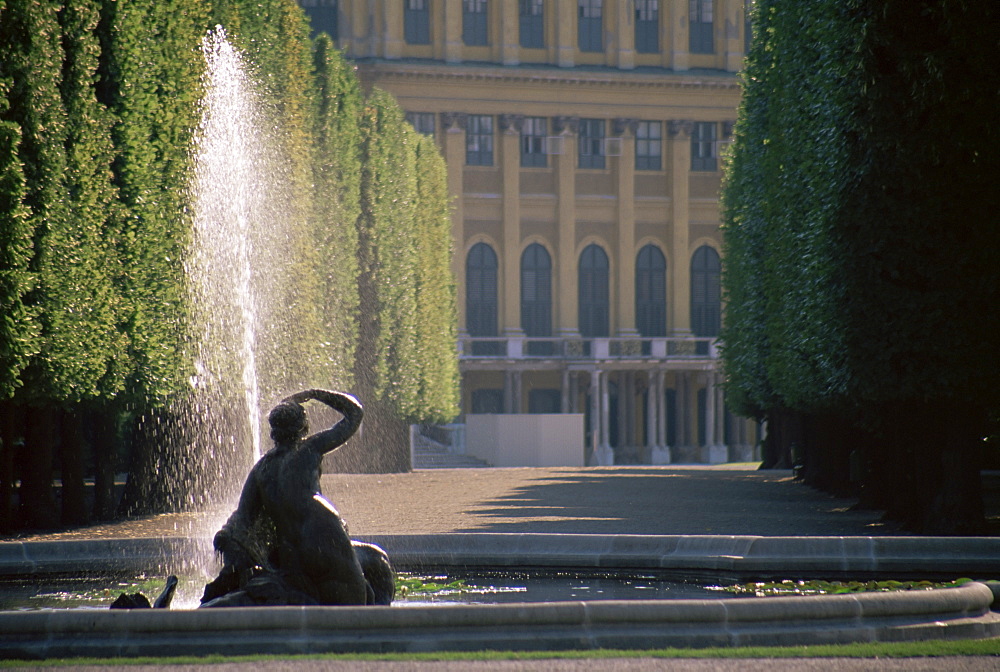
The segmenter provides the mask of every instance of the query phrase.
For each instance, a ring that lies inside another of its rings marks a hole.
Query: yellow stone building
[[[417,130],[434,136],[446,160],[454,206],[455,273],[458,280],[463,413],[581,413],[584,417],[587,464],[658,464],[752,459],[757,428],[725,412],[715,339],[720,328],[720,156],[730,136],[740,96],[738,77],[747,44],[748,25],[742,0],[301,0],[316,30],[326,30],[357,65],[363,83],[392,92]]]

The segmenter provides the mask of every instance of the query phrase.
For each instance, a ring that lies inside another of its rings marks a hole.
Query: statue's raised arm
[[[342,414],[343,418],[330,429],[316,433],[304,440],[301,448],[323,454],[329,452],[344,444],[358,429],[363,418],[363,408],[360,402],[352,395],[340,392],[318,389],[309,389],[297,393],[283,399],[281,403],[288,402],[300,404],[309,400],[315,400],[325,404]]]

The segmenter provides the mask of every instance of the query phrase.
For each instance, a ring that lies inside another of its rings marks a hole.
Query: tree
[[[203,3],[196,0],[169,0],[153,4],[131,0],[0,0],[0,298],[0,527],[13,525],[13,486],[18,476],[26,525],[47,526],[56,522],[52,483],[57,454],[63,483],[63,522],[78,522],[85,517],[82,483],[86,444],[93,446],[98,518],[113,515],[114,472],[126,452],[130,475],[119,512],[132,514],[196,508],[219,498],[212,489],[237,469],[219,459],[228,436],[205,440],[198,431],[232,412],[225,403],[194,409],[191,381],[197,381],[194,320],[198,312],[184,264],[194,232],[194,149],[204,90],[205,60],[200,48],[212,18],[225,21],[232,39],[254,65],[251,74],[266,109],[260,146],[273,165],[265,182],[274,206],[256,222],[272,261],[257,264],[259,284],[272,284],[277,297],[261,317],[266,325],[284,324],[288,329],[263,329],[265,402],[304,386],[360,387],[369,412],[369,436],[374,454],[366,469],[408,469],[406,422],[449,419],[456,405],[455,310],[443,161],[431,142],[418,139],[392,98],[380,91],[365,108],[357,78],[326,35],[310,45],[305,15],[293,0]],[[285,228],[269,226],[280,216],[289,223]]]
[[[358,221],[358,251],[359,337],[355,366],[355,383],[366,406],[366,418],[360,443],[335,460],[342,469],[369,471],[404,471],[410,469],[408,424],[448,421],[456,414],[458,391],[455,284],[451,272],[450,216],[444,163],[432,140],[417,135],[390,94],[376,88],[366,101],[361,124],[362,135],[361,212]]]
[[[455,279],[451,270],[453,251],[450,204],[447,188],[447,172],[445,163],[431,137],[422,135],[416,145],[417,202],[416,222],[417,268],[416,298],[417,302],[417,360],[421,368],[420,375],[419,408],[413,420],[421,422],[449,422],[459,414],[459,379],[457,344],[457,304]]]
[[[983,522],[978,486],[978,446],[998,405],[997,391],[985,371],[996,370],[996,354],[984,345],[996,328],[999,236],[986,209],[988,188],[997,178],[997,133],[978,122],[994,99],[981,92],[1000,90],[986,51],[985,25],[995,24],[996,8],[978,3],[916,2],[820,2],[806,4],[775,0],[757,3],[757,35],[748,61],[743,102],[725,192],[727,324],[723,336],[730,398],[744,411],[765,417],[786,443],[801,442],[805,481],[832,491],[848,490],[852,464],[864,491],[885,493],[868,499],[914,530],[940,533],[977,531]]]
[[[194,482],[199,466],[169,407],[185,395],[191,370],[187,355],[188,314],[183,258],[191,233],[191,212],[186,185],[190,184],[192,136],[197,125],[204,59],[198,49],[208,24],[207,6],[196,0],[172,0],[154,3],[125,0],[105,4],[99,33],[102,40],[101,92],[117,121],[111,133],[117,156],[113,167],[116,185],[126,213],[116,237],[120,293],[128,300],[123,306],[123,327],[129,338],[129,374],[117,408],[130,417],[130,477],[121,506],[128,511],[159,511],[175,507],[197,505],[197,496],[189,497],[174,484]],[[115,418],[106,416],[102,424],[110,433]]]
[[[17,154],[25,176],[24,203],[30,214],[32,241],[32,256],[28,267],[37,281],[23,299],[38,319],[38,351],[24,363],[17,403],[27,409],[24,462],[21,474],[21,506],[32,526],[51,527],[58,519],[51,482],[55,442],[49,431],[54,425],[54,413],[48,393],[52,390],[45,375],[47,361],[42,353],[51,341],[51,316],[45,313],[45,276],[53,261],[45,252],[50,236],[64,230],[69,220],[64,195],[66,166],[66,115],[60,95],[62,52],[56,2],[32,2],[10,1],[0,17],[0,31],[4,36],[0,65],[0,78],[9,79],[7,120],[19,125],[22,135]]]
[[[1000,355],[994,345],[1000,324],[1000,236],[991,202],[1000,173],[1000,130],[985,121],[994,107],[1000,79],[991,55],[1000,14],[997,3],[885,0],[867,11],[861,76],[864,94],[858,101],[858,113],[865,123],[864,141],[855,145],[852,159],[864,176],[850,185],[839,226],[844,248],[846,291],[851,300],[845,304],[852,397],[857,399],[860,419],[886,440],[867,456],[871,469],[892,495],[883,502],[891,516],[927,533],[979,532],[983,526],[980,474],[984,437],[989,434],[1000,403],[994,372],[1000,368]]]
[[[39,332],[35,308],[26,303],[26,297],[36,284],[35,275],[29,267],[32,255],[32,230],[35,223],[24,203],[27,193],[24,173],[18,153],[21,142],[20,126],[17,122],[8,120],[7,94],[10,80],[0,79],[0,223],[0,304],[2,315],[0,319],[0,530],[10,530],[14,521],[13,498],[15,475],[15,444],[19,433],[16,428],[17,412],[11,399],[21,384],[20,375],[30,358],[37,353]],[[5,6],[0,2],[0,27],[7,28]],[[0,67],[11,58],[0,45]]]
[[[404,419],[416,415],[419,386],[416,329],[416,248],[414,239],[416,185],[415,170],[415,133],[407,123],[394,99],[386,92],[375,88],[366,102],[361,122],[362,144],[361,214],[358,220],[358,247],[359,339],[355,364],[355,383],[366,408],[366,419],[359,445],[336,462],[363,471],[404,471],[409,469],[408,433]]]
[[[319,274],[324,282],[322,361],[329,363],[325,378],[334,388],[348,390],[353,387],[353,363],[358,337],[358,263],[357,252],[358,240],[357,221],[360,211],[361,158],[359,121],[363,102],[358,81],[351,66],[335,48],[328,35],[320,34],[313,43],[313,60],[316,76],[317,106],[314,163],[314,193],[320,262]]]
[[[60,92],[66,112],[66,172],[65,179],[67,218],[61,227],[51,229],[42,246],[41,279],[45,333],[42,364],[51,402],[60,405],[62,432],[59,454],[61,470],[63,523],[82,523],[87,517],[83,494],[84,449],[82,423],[85,411],[105,407],[122,391],[127,370],[128,340],[119,317],[124,298],[117,291],[115,236],[120,228],[121,212],[111,170],[114,154],[110,133],[112,119],[104,105],[95,96],[100,45],[95,31],[99,20],[98,4],[91,0],[68,0],[59,14],[64,52]],[[98,452],[109,452],[114,446],[96,445]],[[97,462],[103,463],[108,456],[100,455]]]

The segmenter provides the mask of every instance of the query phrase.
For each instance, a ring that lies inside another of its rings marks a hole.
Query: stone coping
[[[457,650],[543,650],[778,645],[996,637],[1000,634],[1000,615],[989,610],[994,598],[991,587],[976,582],[941,590],[806,597],[780,597],[759,599],[561,602],[534,604],[466,605],[405,607],[285,607],[196,610],[52,610],[0,612],[0,658],[176,656],[181,655],[292,654],[334,652],[407,652]]]
[[[775,576],[782,578],[870,578],[957,578],[1000,579],[1000,537],[817,537],[596,535],[580,534],[510,534],[476,533],[436,535],[369,535],[361,539],[383,546],[398,569],[415,570],[425,567],[574,569],[591,571],[640,570],[714,579],[765,578]],[[81,572],[149,571],[166,567],[173,574],[212,563],[211,541],[206,538],[163,537],[156,538],[100,539],[64,541],[0,542],[0,577]]]

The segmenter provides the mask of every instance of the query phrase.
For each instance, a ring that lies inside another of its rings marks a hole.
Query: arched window
[[[579,281],[578,286],[579,328],[581,335],[588,338],[605,337],[609,336],[609,264],[607,255],[601,247],[594,243],[583,250],[580,258],[578,276]]]
[[[706,245],[697,249],[693,256],[691,266],[691,329],[696,337],[715,337],[719,335],[721,323],[720,257],[714,249]]]
[[[533,243],[524,250],[521,259],[521,327],[528,338],[544,338],[551,337],[552,327],[551,272],[552,267],[550,255],[542,245]],[[551,343],[528,343],[528,354],[537,355],[551,354]]]
[[[471,337],[489,337],[498,335],[497,318],[498,307],[497,298],[497,271],[498,267],[497,256],[491,247],[485,243],[477,243],[470,250],[467,257],[466,272],[466,328]],[[473,343],[472,355],[489,355],[498,354],[498,343]]]
[[[636,328],[642,337],[649,338],[666,336],[666,260],[659,248],[651,244],[643,247],[637,256],[635,287]]]

